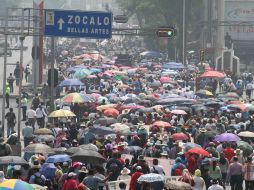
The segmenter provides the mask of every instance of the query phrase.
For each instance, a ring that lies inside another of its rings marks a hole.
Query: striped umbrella
[[[8,179],[10,180],[6,180],[1,183],[0,184],[0,190],[34,190],[34,188],[32,187],[33,186],[23,181],[16,179]]]

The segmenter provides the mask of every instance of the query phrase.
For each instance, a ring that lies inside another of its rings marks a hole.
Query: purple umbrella
[[[236,134],[230,133],[224,133],[220,135],[218,135],[215,137],[215,141],[224,142],[235,142],[240,140],[240,139]]]

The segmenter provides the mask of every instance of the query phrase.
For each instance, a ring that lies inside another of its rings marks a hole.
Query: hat
[[[77,175],[76,173],[72,172],[71,171],[68,175],[68,177],[73,177]]]
[[[204,128],[200,128],[199,131],[202,133],[204,133],[208,131]]]
[[[79,171],[79,173],[88,173],[88,171],[86,167],[84,165]]]
[[[130,174],[130,170],[127,168],[125,166],[121,172],[122,175],[126,175]],[[142,168],[141,167],[141,169],[142,169]]]
[[[235,116],[236,118],[240,119],[242,116],[242,114],[240,113],[236,113]]]
[[[141,171],[142,169],[142,167],[141,166],[137,166],[136,169],[137,171]]]
[[[209,142],[209,146],[215,146],[215,143],[213,142]]]
[[[139,122],[141,123],[138,123],[138,128],[141,129],[145,129],[145,124],[143,122]]]
[[[240,155],[242,152],[242,150],[238,148],[239,149],[237,149],[233,152],[237,155]]]
[[[155,145],[159,146],[162,145],[160,140],[157,140],[155,144]]]
[[[4,181],[5,179],[4,172],[2,171],[0,171],[0,183]]]
[[[144,157],[145,156],[141,155],[137,157],[139,158],[136,160],[141,161],[145,161]]]
[[[162,151],[164,152],[160,153],[161,156],[168,156],[168,152],[166,151]]]
[[[71,119],[68,119],[67,122],[70,123],[71,121]]]
[[[120,147],[125,146],[125,143],[123,142],[119,142],[117,146]]]
[[[182,152],[178,152],[177,155],[180,156],[185,154]]]

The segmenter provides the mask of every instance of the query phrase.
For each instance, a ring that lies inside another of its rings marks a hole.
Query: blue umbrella
[[[84,85],[80,80],[76,79],[67,79],[63,81],[57,86],[61,87],[76,86],[84,86]]]
[[[62,155],[55,155],[48,157],[48,160],[47,158],[46,163],[53,163],[64,162],[69,161],[72,159],[68,156],[70,155],[60,154]]]
[[[56,167],[55,166],[53,163],[44,163],[41,168],[40,171],[40,173],[46,177],[46,179],[51,179],[53,180],[55,176]]]
[[[174,69],[172,70],[182,69],[186,68],[182,63],[171,62],[164,64],[162,67],[165,69]]]
[[[93,73],[97,73],[103,71],[101,69],[95,68],[90,68],[89,70]]]
[[[139,54],[142,56],[153,58],[158,58],[162,57],[162,54],[160,52],[154,51],[146,51]]]
[[[87,67],[83,65],[78,65],[80,66],[69,67],[67,70],[67,72],[69,72],[73,73],[84,68],[88,68]]]

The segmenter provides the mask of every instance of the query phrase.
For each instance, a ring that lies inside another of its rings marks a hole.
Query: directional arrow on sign
[[[59,26],[59,30],[62,30],[63,28],[63,24],[65,23],[63,19],[61,17],[58,21]]]

